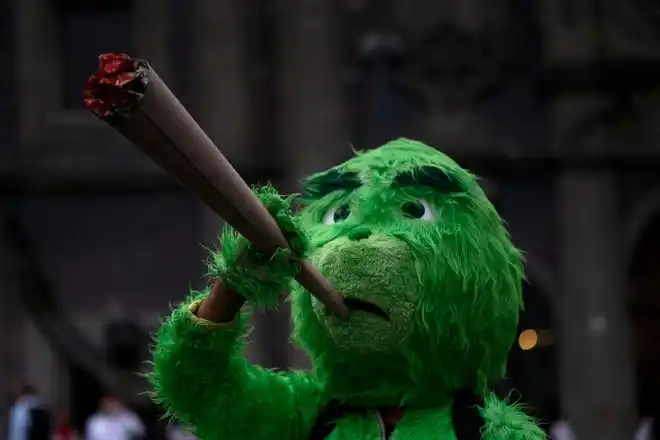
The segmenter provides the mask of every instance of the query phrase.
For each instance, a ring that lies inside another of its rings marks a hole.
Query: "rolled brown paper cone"
[[[108,123],[133,143],[251,242],[257,250],[269,255],[275,252],[277,248],[288,248],[288,242],[274,219],[225,157],[146,61],[132,58],[122,54],[106,54],[100,56],[100,70],[88,80],[84,95],[85,106],[101,119]],[[296,280],[338,316],[346,317],[348,312],[342,298],[324,276],[308,261],[302,260]]]

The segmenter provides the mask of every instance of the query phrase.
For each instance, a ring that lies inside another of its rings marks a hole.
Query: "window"
[[[97,68],[99,54],[110,51],[119,51],[143,55],[165,70],[169,67],[169,34],[171,26],[170,0],[117,0],[101,2],[85,0],[23,0],[12,2],[16,26],[15,43],[21,56],[16,58],[16,94],[18,102],[18,138],[21,145],[67,144],[72,151],[90,143],[115,143],[117,138],[108,138],[106,128],[82,108],[82,93],[86,80]],[[85,136],[73,135],[77,129],[87,130]],[[139,16],[144,26],[135,26],[135,21]],[[145,10],[150,14],[145,20]]]
[[[14,21],[8,18],[13,14],[11,2],[0,2],[0,36],[0,63],[6,68],[0,69],[0,118],[3,122],[0,126],[0,154],[4,153],[4,149],[15,143],[17,123],[16,116],[16,100],[15,67],[16,59],[14,50],[15,46],[14,35],[16,31],[16,25]]]
[[[63,108],[70,109],[82,108],[82,91],[87,77],[96,70],[98,55],[105,52],[120,52],[131,53],[132,29],[131,14],[132,4],[131,0],[116,0],[109,2],[99,2],[80,0],[52,0],[52,6],[55,13],[59,42],[62,95]]]

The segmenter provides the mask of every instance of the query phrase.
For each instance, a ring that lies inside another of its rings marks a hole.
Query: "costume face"
[[[331,352],[334,362],[352,362],[352,368],[360,368],[360,362],[396,362],[409,371],[434,368],[446,377],[432,379],[455,384],[485,380],[502,374],[509,348],[515,335],[521,299],[522,259],[511,243],[499,217],[472,175],[445,155],[418,142],[398,140],[372,151],[358,155],[340,166],[311,177],[306,183],[307,204],[299,218],[311,244],[310,258],[345,298],[351,313],[348,321],[341,321],[326,311],[316,299],[295,288],[293,296],[293,307],[297,338],[316,360]]]
[[[404,238],[395,236],[383,226],[363,225],[319,246],[311,257],[314,264],[324,273],[343,296],[351,312],[347,322],[342,321],[332,314],[327,313],[324,307],[316,298],[312,299],[314,313],[338,346],[363,352],[391,351],[402,341],[411,328],[416,305],[417,283],[415,258]],[[337,215],[335,210],[348,208],[331,206],[327,211],[328,216]]]

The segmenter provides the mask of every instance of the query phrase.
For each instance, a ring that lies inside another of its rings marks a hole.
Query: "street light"
[[[518,340],[519,347],[523,350],[526,351],[530,350],[537,346],[539,338],[537,331],[533,329],[527,329],[520,333]]]

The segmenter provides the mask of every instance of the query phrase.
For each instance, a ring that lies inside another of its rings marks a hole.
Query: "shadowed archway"
[[[628,265],[629,307],[632,326],[637,370],[637,383],[638,411],[641,416],[659,416],[660,408],[657,397],[660,393],[660,348],[657,341],[660,340],[660,321],[658,317],[660,313],[660,208],[650,218],[637,236],[636,242],[632,244],[632,250]]]
[[[558,364],[558,356],[554,310],[549,299],[549,295],[536,286],[533,281],[524,283],[523,291],[525,306],[520,318],[517,340],[511,351],[508,368],[508,378],[512,386],[520,395],[523,403],[528,407],[528,411],[542,422],[545,428],[559,417]]]

